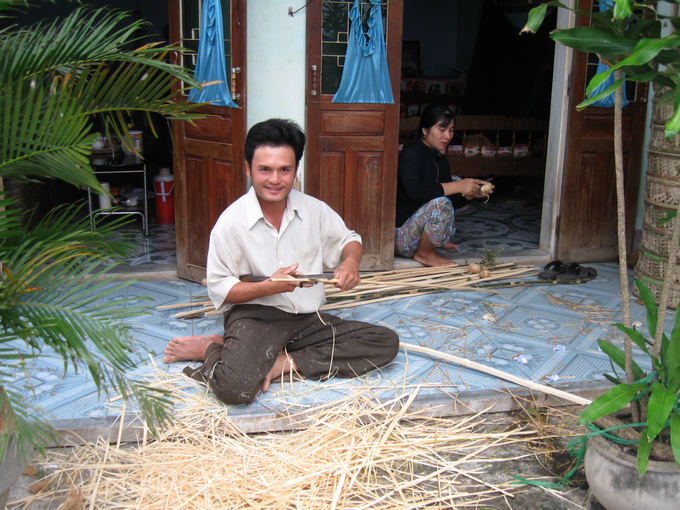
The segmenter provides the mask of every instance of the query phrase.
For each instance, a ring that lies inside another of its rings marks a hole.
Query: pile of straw
[[[531,456],[536,453],[508,454],[516,446],[535,450],[535,445],[551,443],[547,431],[521,423],[489,427],[489,417],[478,414],[470,417],[422,419],[408,411],[418,389],[387,402],[381,402],[367,389],[362,389],[342,401],[320,407],[310,419],[306,412],[304,429],[291,432],[250,435],[241,432],[229,419],[227,410],[206,393],[192,396],[178,412],[178,422],[157,440],[147,440],[132,446],[101,444],[77,447],[68,455],[50,459],[62,467],[52,475],[51,489],[32,497],[44,500],[57,497],[81,498],[82,508],[113,509],[324,509],[389,509],[476,507],[497,498],[512,498],[523,487],[504,483],[495,484],[484,481],[485,471],[493,464]]]

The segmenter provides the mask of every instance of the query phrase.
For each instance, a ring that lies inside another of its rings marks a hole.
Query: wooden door
[[[558,217],[556,258],[563,261],[596,262],[618,260],[614,146],[613,139],[614,125],[614,108],[598,108],[590,107],[578,113],[575,106],[585,98],[585,88],[597,65],[597,56],[574,51],[569,96],[568,125],[563,183],[562,182],[560,213]],[[647,90],[646,85],[634,85],[627,90],[630,103],[623,111],[622,125],[624,159],[627,247],[631,248],[639,183],[647,102]],[[588,11],[592,8],[593,0],[580,0],[578,8]],[[576,22],[579,27],[590,22],[588,16],[579,16]]]
[[[353,1],[335,1],[309,2],[307,17],[307,133],[308,139],[305,164],[305,191],[327,203],[342,216],[349,228],[355,230],[362,236],[364,251],[361,269],[392,269],[394,256],[393,250],[396,195],[398,134],[399,126],[399,91],[403,0],[382,0],[389,70],[395,104],[347,104],[330,102],[339,85],[349,26],[348,13]]]
[[[247,186],[243,149],[246,131],[245,102],[246,64],[246,0],[222,0],[223,19],[227,70],[238,68],[232,90],[238,109],[215,106],[202,107],[199,111],[211,115],[205,119],[194,121],[193,125],[187,122],[173,122],[176,230],[177,246],[177,272],[179,277],[198,282],[204,280],[210,232],[221,212],[236,199],[246,192]],[[189,49],[197,50],[201,0],[170,0],[170,33],[171,41]],[[172,58],[181,59],[186,67],[195,67],[192,55],[177,53]]]

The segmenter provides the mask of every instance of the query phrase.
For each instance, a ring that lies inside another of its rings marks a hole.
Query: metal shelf
[[[100,215],[104,216],[111,215],[139,215],[142,219],[142,230],[147,237],[149,233],[148,208],[148,194],[147,185],[146,164],[142,159],[137,156],[127,156],[118,163],[114,161],[103,165],[95,164],[96,160],[92,162],[95,176],[110,174],[141,174],[143,181],[144,198],[142,207],[118,208],[115,210],[95,210],[92,205],[92,193],[90,188],[87,189],[88,197],[88,209],[91,222],[91,230],[95,228],[94,218]]]

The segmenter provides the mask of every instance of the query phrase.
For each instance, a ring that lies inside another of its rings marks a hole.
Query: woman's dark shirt
[[[403,149],[399,155],[398,162],[398,180],[396,218],[395,226],[399,228],[423,205],[433,199],[444,196],[444,190],[440,183],[451,182],[452,178],[448,160],[441,152],[426,145],[421,139]]]

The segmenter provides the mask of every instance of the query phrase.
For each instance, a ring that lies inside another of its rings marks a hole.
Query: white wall
[[[295,10],[307,3],[300,0],[247,0],[247,91],[246,100],[248,128],[258,122],[273,118],[283,118],[292,119],[305,129],[305,109],[306,87],[305,81],[306,59],[306,9],[302,9],[292,17],[288,13],[289,6]],[[301,179],[304,174],[303,161],[299,167]]]

